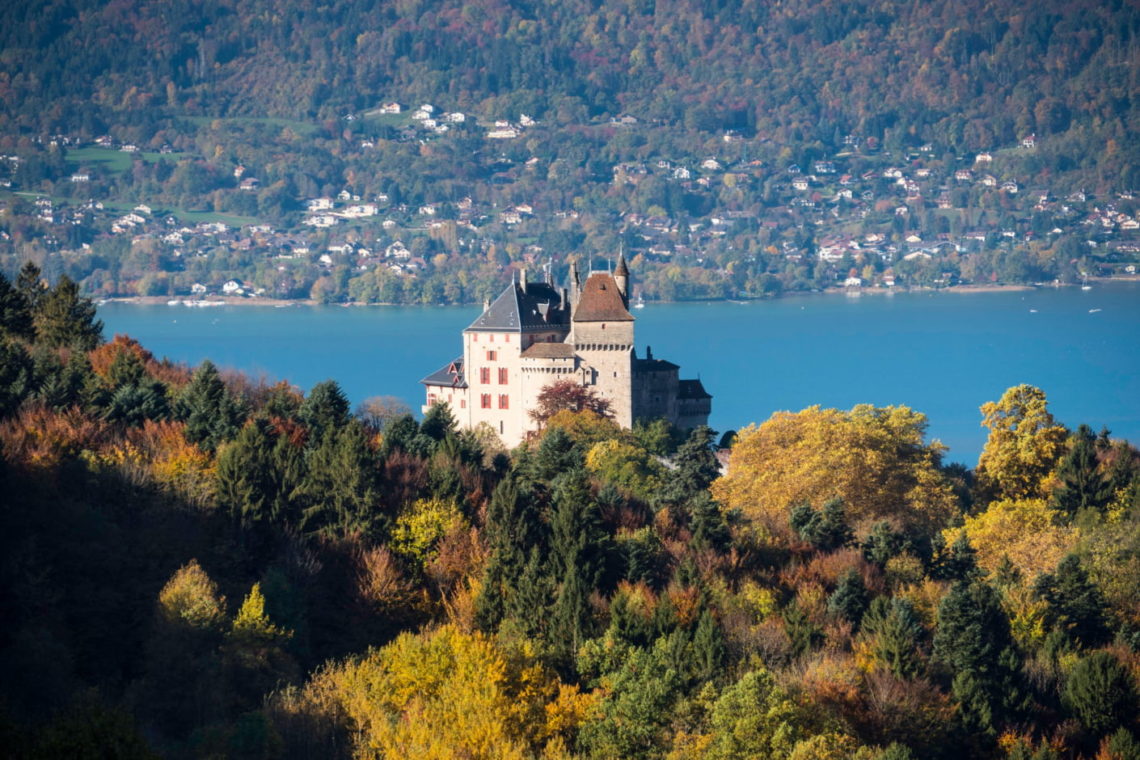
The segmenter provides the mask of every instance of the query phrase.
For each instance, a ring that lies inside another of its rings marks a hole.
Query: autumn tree
[[[1048,497],[1049,479],[1064,453],[1067,430],[1057,423],[1048,409],[1044,391],[1024,384],[1008,389],[997,402],[988,402],[981,407],[983,418],[982,425],[990,431],[978,464],[977,473],[980,489],[996,498]]]
[[[293,694],[293,712],[317,716],[329,710],[342,723],[345,737],[353,744],[354,756],[365,758],[414,757],[461,757],[521,760],[567,744],[595,700],[561,683],[524,648],[501,643],[480,633],[465,634],[451,625],[420,634],[403,633],[388,645],[318,672],[299,694]]]
[[[548,419],[560,411],[566,410],[576,412],[587,410],[604,417],[612,417],[611,402],[600,397],[590,388],[572,380],[560,380],[545,386],[537,397],[535,408],[529,411],[530,418],[540,425],[545,425]]]
[[[799,504],[822,503],[834,497],[842,498],[847,513],[855,524],[868,519],[895,518],[907,525],[940,526],[956,512],[958,506],[950,485],[939,469],[942,447],[939,443],[924,444],[926,417],[905,407],[878,408],[862,404],[849,412],[811,407],[797,413],[778,412],[762,425],[741,430],[732,449],[728,475],[712,484],[713,495],[729,509],[738,509],[749,517],[766,520],[772,527],[785,526],[792,508]]]
[[[226,622],[225,602],[216,584],[194,559],[176,571],[159,593],[154,629],[146,649],[146,673],[143,686],[146,697],[144,711],[166,730],[178,735],[204,723],[220,714],[219,694],[222,676],[216,652],[223,639]]]

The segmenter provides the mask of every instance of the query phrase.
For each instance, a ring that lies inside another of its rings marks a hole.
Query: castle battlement
[[[523,441],[536,427],[528,412],[536,407],[539,394],[549,384],[571,378],[610,402],[616,422],[630,428],[635,420],[663,417],[679,427],[690,428],[707,423],[712,399],[698,380],[679,380],[679,365],[655,358],[648,349],[645,358],[638,358],[634,346],[634,318],[629,310],[630,274],[623,255],[613,273],[591,271],[583,281],[572,263],[566,288],[555,288],[551,282],[528,282],[525,270],[463,332],[463,354],[422,380],[426,390],[425,412],[434,403],[447,403],[460,428],[475,429],[486,422],[511,447]]]

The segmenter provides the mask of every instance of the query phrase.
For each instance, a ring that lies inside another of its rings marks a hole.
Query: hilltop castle
[[[461,428],[473,429],[483,423],[489,424],[509,447],[521,443],[536,426],[530,415],[544,386],[568,378],[588,387],[610,403],[615,421],[628,429],[635,420],[664,418],[680,428],[693,428],[707,423],[712,401],[699,380],[679,380],[677,364],[654,358],[648,348],[644,359],[637,356],[634,346],[634,318],[629,311],[630,275],[623,255],[612,273],[591,271],[582,283],[575,263],[570,266],[568,287],[557,289],[549,282],[528,282],[525,269],[463,332],[463,354],[421,381],[426,387],[426,411],[433,403],[447,403]]]

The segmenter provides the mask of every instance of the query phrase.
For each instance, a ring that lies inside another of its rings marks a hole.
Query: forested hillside
[[[980,408],[989,437],[976,469],[943,465],[944,446],[925,438],[925,415],[905,407],[808,408],[719,438],[705,427],[681,436],[660,421],[624,431],[600,413],[555,408],[536,439],[507,453],[491,431],[459,431],[441,405],[417,421],[374,405],[353,414],[334,380],[303,392],[282,383],[268,388],[205,363],[194,369],[159,360],[125,335],[104,343],[95,311],[67,278],[48,288],[30,264],[15,283],[0,279],[0,740],[13,757],[508,758],[772,758],[794,760],[969,758],[1134,760],[1139,756],[1140,605],[1140,453],[1125,441],[1054,420],[1041,389],[1020,385]]]
[[[1140,13],[1126,2],[1075,3],[1051,0],[1032,6],[996,0],[925,4],[901,2],[633,2],[613,3],[401,2],[395,3],[232,0],[103,3],[86,0],[47,1],[15,6],[0,34],[4,55],[3,131],[70,132],[78,125],[93,138],[119,122],[157,125],[170,114],[334,119],[390,101],[439,103],[489,119],[529,115],[561,125],[584,124],[594,117],[624,114],[710,133],[730,129],[775,140],[797,155],[808,149],[837,151],[851,133],[900,146],[934,142],[958,152],[993,149],[1032,134],[1054,137],[1050,171],[1089,168],[1088,178],[1126,188],[1140,186],[1136,135]]]
[[[636,264],[647,299],[757,297],[845,284],[938,287],[962,283],[1076,282],[1084,276],[1134,274],[1140,259],[1139,10],[1125,2],[1023,4],[976,0],[958,3],[744,2],[517,3],[240,1],[172,2],[50,0],[11,7],[0,36],[0,266],[10,276],[30,257],[53,275],[66,272],[90,294],[183,296],[197,284],[213,293],[231,278],[268,297],[370,302],[477,302],[500,289],[514,267],[624,249]]]

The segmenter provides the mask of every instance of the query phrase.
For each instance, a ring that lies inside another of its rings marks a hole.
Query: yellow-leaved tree
[[[632,444],[615,439],[598,442],[588,450],[586,457],[586,466],[593,473],[605,481],[613,484],[645,501],[649,501],[661,486],[665,473],[665,468],[651,455],[645,450]]]
[[[939,442],[924,443],[927,417],[904,406],[875,407],[861,404],[848,411],[813,406],[797,413],[779,412],[758,427],[752,425],[739,432],[731,453],[728,474],[712,483],[713,496],[723,504],[779,530],[787,526],[790,509],[804,502],[817,506],[834,497],[842,497],[847,515],[854,523],[891,517],[905,524],[940,526],[957,511],[957,500],[939,465],[944,448]]]
[[[996,571],[1007,557],[1025,581],[1031,583],[1039,574],[1053,571],[1062,558],[1073,549],[1080,535],[1075,528],[1061,524],[1062,515],[1041,499],[1004,499],[993,503],[982,513],[966,518],[963,527],[944,530],[945,545],[952,546],[964,532],[975,552],[977,565],[990,572]]]
[[[976,470],[979,484],[983,492],[990,497],[1015,499],[1048,497],[1051,477],[1065,451],[1068,433],[1064,426],[1056,423],[1048,408],[1045,394],[1041,389],[1025,384],[1007,389],[998,402],[988,402],[982,405],[983,425],[990,431]]]
[[[269,708],[275,722],[287,727],[301,722],[316,726],[331,720],[341,722],[353,738],[355,758],[415,757],[427,760],[462,757],[477,760],[525,758],[555,754],[593,706],[594,698],[562,683],[524,648],[510,648],[480,633],[465,633],[451,625],[421,634],[405,633],[383,648],[321,671],[301,691],[284,691]]]

